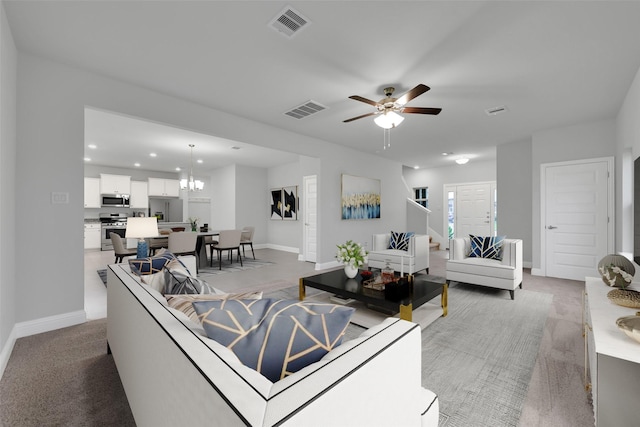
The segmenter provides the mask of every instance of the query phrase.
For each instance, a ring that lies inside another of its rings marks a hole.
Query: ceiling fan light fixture
[[[384,129],[390,129],[398,126],[405,119],[402,116],[392,111],[389,111],[377,116],[374,121],[378,126]]]

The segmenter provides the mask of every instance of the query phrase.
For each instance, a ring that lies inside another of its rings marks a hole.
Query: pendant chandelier
[[[181,190],[196,191],[202,191],[204,188],[204,182],[199,180],[194,180],[193,173],[193,152],[194,144],[189,144],[191,152],[190,159],[190,166],[189,179],[180,179],[180,186]]]

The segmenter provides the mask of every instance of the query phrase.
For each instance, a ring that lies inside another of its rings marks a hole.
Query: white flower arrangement
[[[634,276],[628,273],[618,266],[609,265],[607,266],[600,266],[599,270],[605,282],[610,286],[614,287],[618,278],[622,278],[625,283],[619,283],[623,290],[627,284],[632,282]]]
[[[350,265],[353,267],[360,267],[367,261],[368,251],[364,250],[364,249],[360,243],[356,243],[349,239],[345,244],[341,245],[336,245],[338,249],[336,256],[337,260],[345,265]]]

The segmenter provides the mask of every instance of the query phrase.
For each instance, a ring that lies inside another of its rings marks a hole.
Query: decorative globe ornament
[[[614,287],[624,288],[632,282],[635,272],[635,268],[631,262],[625,256],[614,254],[609,254],[602,258],[598,264],[598,270],[602,277],[604,283],[609,286]]]

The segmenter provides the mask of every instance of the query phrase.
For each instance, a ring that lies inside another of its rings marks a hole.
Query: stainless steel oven
[[[126,232],[126,228],[127,214],[115,214],[101,213],[99,216],[101,223],[101,250],[105,251],[108,250],[113,250],[113,245],[110,237],[110,233],[115,233],[119,235],[124,239]]]

